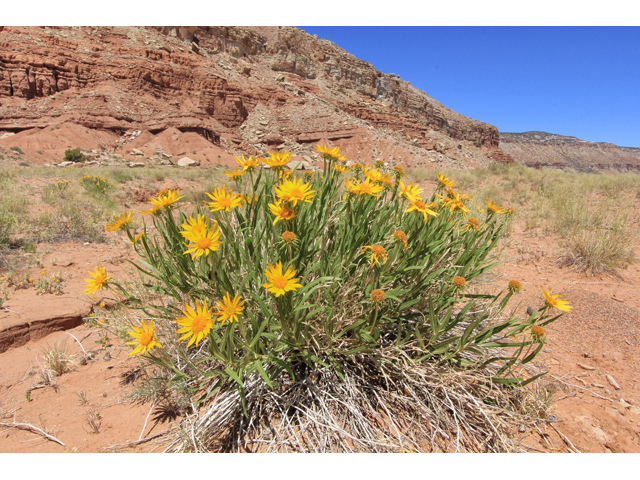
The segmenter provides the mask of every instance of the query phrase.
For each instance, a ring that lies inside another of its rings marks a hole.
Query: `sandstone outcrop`
[[[94,142],[91,147],[124,157],[128,162],[162,157],[160,136],[171,134],[180,145],[171,155],[186,155],[203,165],[228,164],[235,154],[263,154],[278,148],[287,148],[300,155],[313,155],[313,143],[326,141],[339,146],[354,160],[382,158],[395,164],[461,166],[485,165],[493,160],[511,162],[509,156],[500,151],[497,127],[465,117],[451,110],[393,74],[385,74],[329,42],[292,27],[5,27],[0,33],[0,131],[17,133],[14,139],[0,139],[0,147],[20,146],[22,132],[67,124],[117,137],[108,142]],[[37,155],[27,147],[25,154],[34,162],[61,161],[60,155],[50,155],[47,149]],[[206,142],[194,148],[183,136],[194,133]],[[143,153],[133,159],[132,147]]]

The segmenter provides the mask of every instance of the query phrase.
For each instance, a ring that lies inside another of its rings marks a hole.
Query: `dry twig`
[[[0,426],[4,426],[29,431],[33,433],[38,434],[53,442],[57,443],[64,447],[66,445],[56,438],[48,434],[41,429],[29,424],[25,423],[12,422],[10,423],[0,422]]]

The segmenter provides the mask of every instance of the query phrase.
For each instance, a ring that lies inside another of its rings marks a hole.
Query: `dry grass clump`
[[[42,360],[43,376],[59,376],[72,370],[77,366],[73,355],[69,353],[66,342],[62,341],[56,343],[52,346],[48,346],[42,350]]]
[[[520,449],[512,434],[521,425],[534,425],[545,412],[545,406],[540,399],[522,391],[500,388],[491,382],[492,372],[457,368],[450,365],[382,364],[365,356],[341,365],[342,377],[332,368],[322,368],[307,372],[295,382],[284,382],[272,390],[256,375],[246,381],[243,398],[237,388],[220,389],[193,414],[186,416],[180,429],[164,444],[167,452],[368,452],[516,452]]]

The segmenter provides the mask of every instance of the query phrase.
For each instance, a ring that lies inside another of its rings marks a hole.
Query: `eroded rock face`
[[[601,142],[590,142],[576,138],[543,132],[526,132],[524,133],[501,133],[501,140],[500,149],[518,162],[530,167],[539,168],[545,167],[558,168],[583,172],[607,170],[620,171],[633,171],[640,172],[640,148],[620,147],[612,144]]]
[[[227,152],[235,149],[252,154],[282,146],[301,153],[314,142],[329,141],[346,149],[351,158],[365,160],[385,154],[399,164],[418,165],[447,162],[463,166],[487,164],[492,159],[509,162],[510,158],[499,150],[499,132],[494,126],[459,115],[393,74],[385,74],[329,42],[292,27],[5,27],[0,33],[0,130],[17,132],[31,128],[71,123],[94,129],[159,133],[170,128],[196,133]],[[442,144],[437,153],[432,146]]]

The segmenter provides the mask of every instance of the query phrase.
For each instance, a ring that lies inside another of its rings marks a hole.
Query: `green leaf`
[[[269,385],[269,387],[273,388],[273,384],[264,370],[262,364],[260,360],[256,360],[253,364],[267,384]]]
[[[230,367],[226,367],[224,370],[225,373],[236,382],[236,383],[240,386],[244,385],[239,375]]]

